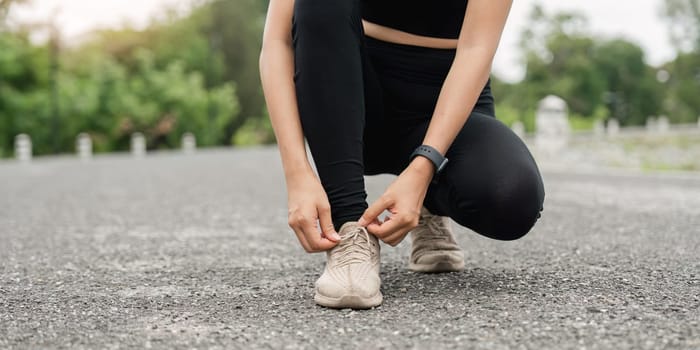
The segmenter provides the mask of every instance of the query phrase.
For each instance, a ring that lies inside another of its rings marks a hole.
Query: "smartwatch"
[[[411,161],[418,156],[422,156],[430,160],[434,164],[435,168],[435,174],[433,178],[433,182],[435,183],[438,175],[439,175],[448,163],[448,159],[442,155],[439,151],[432,147],[428,145],[420,145],[411,155],[409,161]]]

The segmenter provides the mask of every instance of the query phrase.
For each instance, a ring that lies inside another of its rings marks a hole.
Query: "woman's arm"
[[[305,176],[312,171],[305,149],[304,140],[299,116],[293,79],[294,69],[294,61],[291,37],[291,29],[294,0],[272,0],[270,2],[263,37],[262,49],[260,56],[260,73],[265,97],[271,121],[279,147],[286,178],[300,175]]]
[[[326,194],[312,169],[307,156],[299,114],[293,77],[294,71],[294,60],[291,33],[294,0],[270,0],[263,38],[263,43],[260,58],[260,74],[268,110],[277,141],[283,165],[288,192],[289,224],[294,231],[301,244],[307,252],[318,252],[327,250],[335,246],[340,239],[339,235],[335,232],[330,213],[330,208]],[[321,227],[317,227],[317,219]]]
[[[424,144],[430,145],[445,154],[461,129],[465,124],[489,77],[493,60],[512,4],[512,0],[470,0],[458,42],[456,57],[449,73],[444,83],[428,130],[424,140]]]
[[[512,0],[469,0],[464,21],[458,42],[457,52],[452,66],[444,83],[423,143],[433,147],[445,154],[466,122],[489,77],[492,63],[498,45],[512,4]],[[434,171],[434,165],[424,157],[416,157],[379,199],[369,207],[360,220],[360,225],[367,226],[368,230],[387,243],[393,245],[400,243],[408,232],[418,224],[419,213]],[[381,224],[376,218],[386,209],[392,213],[391,220]]]

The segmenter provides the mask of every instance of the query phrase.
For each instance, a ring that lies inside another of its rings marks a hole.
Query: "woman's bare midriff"
[[[395,29],[383,26],[363,20],[363,24],[365,35],[380,40],[400,44],[418,46],[441,49],[453,49],[457,47],[458,40],[423,36],[409,33]]]

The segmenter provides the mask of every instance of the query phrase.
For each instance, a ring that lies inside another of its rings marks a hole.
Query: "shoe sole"
[[[464,270],[465,266],[464,262],[439,261],[431,264],[421,264],[409,263],[409,270],[416,272],[429,273],[459,272]]]
[[[325,307],[337,309],[369,309],[381,305],[383,300],[383,296],[381,292],[376,295],[368,298],[350,294],[335,298],[329,297],[316,293],[314,300],[317,304]]]

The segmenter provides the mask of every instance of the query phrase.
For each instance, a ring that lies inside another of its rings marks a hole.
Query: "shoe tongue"
[[[428,225],[429,223],[436,222],[436,220],[440,220],[441,218],[431,215],[424,215],[419,218],[419,225]]]
[[[355,229],[357,229],[361,227],[356,223],[358,222],[354,222],[350,221],[352,222],[347,222],[341,226],[340,230],[338,231],[341,236],[341,237],[349,234],[354,233]]]
[[[346,223],[341,229],[339,233],[341,237],[341,242],[346,244],[351,243],[368,242],[369,237],[367,233],[365,232],[365,228],[360,226],[355,223]]]

